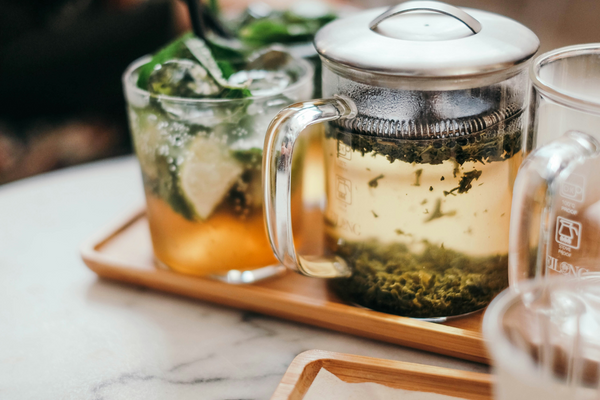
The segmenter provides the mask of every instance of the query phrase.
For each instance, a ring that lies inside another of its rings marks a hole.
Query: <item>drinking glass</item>
[[[528,135],[528,148],[537,148],[523,163],[515,183],[511,216],[509,247],[509,279],[511,285],[516,285],[522,280],[538,276],[557,274],[577,276],[589,271],[600,271],[600,176],[597,172],[600,168],[599,148],[600,130],[600,43],[567,47],[547,53],[534,60],[530,73],[533,84],[530,125]]]
[[[135,61],[125,72],[123,80],[134,147],[140,163],[147,203],[147,215],[157,264],[187,274],[212,276],[232,283],[248,283],[283,272],[274,256],[264,229],[261,173],[263,141],[268,124],[281,108],[298,101],[310,98],[313,88],[312,80],[313,70],[307,61],[296,59],[288,63],[286,72],[297,78],[294,83],[276,93],[240,99],[183,98],[152,94],[136,85],[139,68],[149,61],[148,57]],[[301,184],[302,180],[301,157],[293,164],[298,176],[292,184],[293,198],[292,217],[296,222],[294,228],[299,229],[302,204]]]
[[[556,277],[549,279],[531,280],[520,285],[518,291],[509,288],[496,297],[486,311],[483,321],[483,334],[492,357],[496,379],[494,390],[495,400],[529,400],[533,399],[556,400],[584,400],[600,398],[599,378],[600,348],[600,276],[596,274],[586,274],[581,279]]]

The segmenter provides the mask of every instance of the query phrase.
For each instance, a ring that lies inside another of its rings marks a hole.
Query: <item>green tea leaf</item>
[[[433,140],[421,140],[387,139],[383,141],[375,136],[357,134],[342,127],[336,126],[326,132],[326,137],[333,137],[351,147],[353,151],[363,155],[368,154],[384,156],[391,164],[397,160],[408,163],[438,165],[447,160],[456,162],[455,177],[460,174],[460,166],[467,162],[475,162],[486,163],[506,160],[521,151],[522,131],[520,125],[513,126],[519,119],[503,121],[497,128],[471,135],[479,140],[471,142],[464,138],[456,138],[434,139],[439,146],[433,146]],[[473,174],[473,179],[464,182],[464,189],[476,178]],[[499,127],[506,130],[506,134],[498,134]],[[514,117],[519,118],[523,114],[519,113]]]
[[[372,188],[377,188],[378,186],[378,182],[379,180],[384,178],[384,176],[385,175],[381,174],[380,175],[372,179],[368,182],[368,186]]]
[[[335,237],[328,237],[325,242],[333,253],[343,258],[353,268],[353,275],[349,278],[336,280],[332,282],[339,293],[348,300],[378,311],[419,318],[458,315],[467,313],[483,308],[502,290],[508,285],[508,255],[483,256],[477,257],[444,248],[443,242],[440,246],[424,241],[422,252],[413,252],[403,243],[382,243],[376,240],[368,240],[361,242],[344,242],[340,246]],[[397,228],[396,233],[401,236],[405,233]]]

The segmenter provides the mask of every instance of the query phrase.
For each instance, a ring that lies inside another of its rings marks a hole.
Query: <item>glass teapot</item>
[[[332,279],[332,285],[345,300],[362,306],[399,315],[438,320],[479,310],[507,285],[508,232],[512,184],[521,161],[522,138],[527,92],[526,64],[540,45],[536,35],[514,20],[479,10],[457,8],[441,2],[411,1],[386,9],[373,9],[328,24],[318,32],[314,42],[323,63],[323,99],[296,104],[283,109],[271,123],[267,133],[263,163],[266,226],[274,252],[282,264],[305,275]],[[290,212],[290,172],[294,143],[305,126],[328,121],[324,142],[327,205],[324,209],[326,256],[310,257],[297,254],[292,235]]]

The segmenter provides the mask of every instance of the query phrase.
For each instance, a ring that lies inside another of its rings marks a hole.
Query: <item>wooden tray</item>
[[[299,354],[290,365],[273,395],[271,400],[301,400],[307,392],[322,367],[342,380],[349,383],[366,382],[372,382],[395,388],[415,391],[430,392],[467,399],[478,400],[492,400],[492,376],[488,374],[477,373],[411,363],[316,350],[311,350]]]
[[[483,363],[490,363],[481,334],[481,312],[439,324],[386,314],[346,304],[329,290],[325,280],[309,278],[290,272],[281,277],[263,281],[250,285],[231,285],[214,280],[188,276],[156,268],[154,264],[151,241],[145,212],[141,209],[95,236],[82,246],[81,255],[88,267],[102,277],[116,280],[251,311],[257,312],[351,334]],[[307,216],[308,221],[321,221],[320,212],[311,212]],[[319,235],[312,234],[318,239]]]

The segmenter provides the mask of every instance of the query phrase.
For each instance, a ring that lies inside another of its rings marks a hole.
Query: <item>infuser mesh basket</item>
[[[428,121],[400,120],[378,118],[362,115],[349,119],[337,120],[334,124],[346,130],[362,134],[387,138],[410,139],[428,139],[458,137],[479,133],[513,117],[521,113],[522,109],[514,104],[503,109],[467,118],[445,119],[432,122]]]

